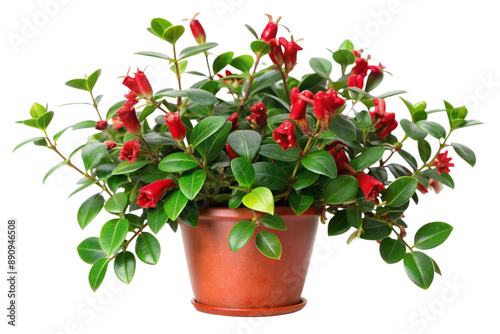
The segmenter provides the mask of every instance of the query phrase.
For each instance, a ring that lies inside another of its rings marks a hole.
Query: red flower
[[[105,141],[103,142],[107,145],[108,149],[109,150],[116,147],[118,145],[115,142],[111,141]]]
[[[204,44],[205,44],[206,38],[206,34],[201,24],[196,18],[200,13],[196,13],[192,19],[188,19],[186,20],[190,20],[190,28],[193,35],[196,41],[199,45]]]
[[[232,148],[227,142],[225,146],[226,150],[226,151],[231,161],[232,160],[235,158],[239,157],[239,156]]]
[[[293,36],[291,42],[287,41],[284,37],[280,37],[279,41],[281,45],[283,45],[284,49],[285,67],[286,72],[289,73],[291,72],[297,63],[297,52],[303,49],[297,43],[293,41]]]
[[[372,123],[377,130],[379,137],[383,139],[390,135],[393,130],[398,126],[398,122],[395,119],[395,113],[386,113],[386,108],[385,101],[382,99],[374,98],[373,101],[374,101],[375,109],[373,112],[369,112],[372,119]]]
[[[140,98],[149,98],[152,96],[153,92],[152,88],[148,80],[143,71],[137,70],[133,77],[129,76],[129,74],[125,77],[123,81],[123,85],[127,87]]]
[[[344,164],[348,164],[349,160],[347,156],[344,148],[345,144],[340,141],[335,141],[330,144],[326,146],[325,147],[324,149],[330,153],[334,159],[337,168],[337,172],[339,175],[344,174],[348,174],[348,171]]]
[[[131,107],[132,107],[138,103],[137,96],[134,92],[131,91],[127,94],[123,96],[127,99],[127,100],[125,104],[126,106]]]
[[[133,139],[128,141],[124,143],[123,148],[120,150],[118,159],[123,160],[125,160],[131,163],[135,162],[135,161],[137,157],[140,145],[137,139]]]
[[[355,87],[363,89],[364,84],[364,80],[367,74],[368,70],[368,59],[363,59],[365,58],[360,57],[360,52],[356,51],[353,51],[356,57],[355,64],[348,79],[348,87]]]
[[[365,194],[366,200],[370,201],[377,198],[381,190],[385,188],[382,182],[378,180],[373,177],[361,172],[357,176],[358,183],[360,188],[363,192]]]
[[[418,190],[423,194],[429,193],[428,192],[428,188],[427,188],[419,182],[417,186],[417,190]]]
[[[103,130],[107,129],[108,123],[106,120],[100,120],[102,121],[97,121],[96,124],[97,124],[95,128],[95,129],[99,130]]]
[[[322,132],[327,131],[332,117],[333,117],[338,109],[345,104],[345,99],[339,96],[333,89],[329,89],[326,93],[322,91],[317,92],[314,97],[314,101],[313,108],[315,114],[321,124]]]
[[[282,66],[284,62],[284,54],[282,48],[282,46],[276,38],[271,38],[268,43],[270,44],[270,51],[269,55],[273,63],[275,64],[281,69]]]
[[[280,145],[283,150],[290,148],[296,147],[297,141],[295,132],[295,128],[292,122],[287,119],[277,128],[273,132],[273,139]]]
[[[368,67],[371,72],[371,73],[376,74],[378,74],[385,68],[380,62],[378,66],[373,66],[375,65],[368,66]]]
[[[122,127],[123,125],[124,127],[124,124],[120,119],[119,117],[112,117],[113,129],[116,130]]]
[[[298,88],[294,87],[291,91],[291,101],[292,107],[291,105],[290,119],[294,120],[297,125],[302,131],[304,134],[308,135],[311,133],[306,115],[306,111],[308,102],[304,99],[300,98],[298,95],[300,94],[305,97],[309,99],[313,99],[313,93],[307,90],[300,92]]]
[[[265,106],[262,102],[258,102],[260,103],[254,104],[250,109],[251,113],[252,114],[246,117],[246,118],[250,125],[254,130],[259,130],[265,128],[267,125],[267,110]]]
[[[440,153],[433,164],[432,165],[436,166],[438,173],[441,174],[444,172],[449,173],[450,171],[449,167],[454,167],[454,163],[450,163],[451,159],[452,160],[451,156],[450,158],[447,157],[448,151],[443,152],[445,153]]]
[[[272,39],[276,37],[278,28],[278,22],[280,21],[281,17],[277,17],[279,18],[274,23],[272,16],[268,14],[265,15],[268,16],[269,20],[268,24],[266,26],[263,31],[261,35],[261,40],[268,42]]]
[[[231,128],[231,132],[235,130],[239,127],[240,123],[237,123],[237,122],[239,118],[238,113],[234,112],[227,120],[232,124]]]
[[[180,118],[180,116],[179,112],[172,112],[174,113],[169,113],[164,117],[167,125],[174,140],[179,141],[183,141],[186,135],[186,131],[185,127]]]
[[[433,189],[436,194],[439,194],[443,188],[443,184],[438,181],[437,181],[433,179],[429,179],[429,188]]]
[[[117,112],[121,122],[123,123],[129,132],[136,136],[140,135],[142,127],[141,126],[137,117],[134,107],[129,107],[124,104]]]
[[[160,180],[152,183],[139,189],[139,194],[137,198],[137,204],[144,208],[151,207],[155,207],[156,204],[161,198],[174,184],[173,180],[167,179],[163,179],[165,180]]]

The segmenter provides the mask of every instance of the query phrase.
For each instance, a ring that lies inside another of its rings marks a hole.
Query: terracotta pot
[[[241,220],[251,220],[254,214],[248,209],[211,208],[200,210],[199,226],[195,228],[180,223],[194,297],[192,303],[198,311],[214,314],[236,316],[266,316],[290,313],[300,310],[305,306],[306,300],[301,296],[310,260],[317,229],[320,211],[312,207],[299,217],[289,207],[277,207],[275,211],[286,221],[287,231],[270,230],[281,240],[283,250],[281,260],[273,260],[262,255],[255,245],[255,233],[251,240],[241,249],[235,253],[231,251],[228,244],[228,238],[231,228]],[[261,230],[269,230],[263,226]]]

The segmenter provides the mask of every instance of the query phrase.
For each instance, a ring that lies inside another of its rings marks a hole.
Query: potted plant
[[[400,97],[401,105],[409,111],[399,115],[386,110],[385,99],[405,93],[397,91],[374,95],[373,91],[388,73],[380,63],[376,65],[347,39],[331,56],[340,69],[334,75],[332,61],[322,58],[310,58],[311,73],[299,76],[293,73],[301,47],[293,37],[277,37],[279,17],[276,21],[271,16],[260,37],[248,26],[255,39],[250,45],[251,55],[231,52],[215,53],[216,43],[208,42],[203,28],[195,17],[188,23],[198,45],[177,49],[186,28],[160,18],[152,19],[149,32],[172,46],[171,55],[147,51],[138,54],[169,61],[178,81],[166,83],[167,88],[152,87],[143,69],[123,76],[125,100],[116,103],[103,113],[96,87],[101,71],[66,82],[67,86],[87,92],[97,117],[93,120],[82,121],[49,135],[48,128],[54,115],[46,106],[35,102],[30,111],[31,118],[18,122],[41,130],[43,135],[20,143],[15,150],[28,143],[47,147],[61,157],[61,161],[47,172],[44,180],[59,168],[67,165],[83,176],[74,192],[96,190],[79,208],[76,219],[83,230],[103,209],[117,217],[104,223],[99,236],[86,238],[77,248],[81,259],[90,265],[89,282],[94,291],[100,286],[111,263],[117,277],[128,284],[135,274],[136,258],[152,266],[159,261],[161,247],[155,235],[168,224],[173,231],[181,228],[194,295],[193,304],[200,311],[217,314],[244,316],[276,315],[297,311],[307,303],[301,295],[319,220],[327,226],[328,235],[334,236],[349,232],[347,244],[356,239],[379,241],[381,259],[390,264],[402,261],[409,279],[426,290],[440,271],[436,262],[422,251],[441,245],[451,233],[453,227],[443,222],[432,222],[419,227],[412,242],[406,238],[405,210],[419,201],[417,190],[424,195],[431,189],[438,193],[444,185],[453,188],[451,150],[473,167],[476,159],[472,150],[465,145],[449,141],[452,133],[481,122],[466,119],[468,109],[445,102],[443,110],[428,110],[425,101],[414,103]],[[95,128],[87,143],[65,156],[57,148],[65,131]],[[186,71],[189,57],[204,57],[207,65],[205,72]],[[189,88],[184,87],[182,77],[194,74],[204,78]],[[432,120],[435,112],[447,113],[448,124],[444,126]],[[407,142],[416,142],[418,157],[406,150]],[[404,137],[398,138],[392,133],[400,125]]]

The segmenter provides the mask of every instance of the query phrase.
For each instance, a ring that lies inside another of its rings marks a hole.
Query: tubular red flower
[[[334,158],[337,169],[337,174],[340,175],[345,174],[349,174],[349,172],[345,166],[344,164],[348,164],[349,160],[347,156],[344,148],[345,144],[340,141],[335,141],[330,144],[325,146],[325,150],[329,152],[332,156]]]
[[[239,118],[238,113],[235,112],[227,119],[230,123],[231,121],[231,132],[235,130],[239,127],[240,123],[237,123],[237,122]]]
[[[180,116],[179,112],[172,112],[174,113],[169,113],[164,117],[167,125],[172,136],[174,140],[179,141],[183,141],[186,135],[186,131],[185,127],[180,118]]]
[[[364,173],[358,173],[357,178],[359,186],[365,195],[366,200],[370,201],[377,198],[381,190],[385,188],[382,182],[378,180],[371,176]]]
[[[258,102],[260,103],[254,104],[250,109],[251,113],[252,114],[246,117],[246,118],[252,128],[257,131],[266,127],[267,125],[267,110],[265,106],[262,102]]]
[[[119,117],[112,117],[112,119],[113,129],[116,130],[122,127],[123,125],[124,127],[124,124],[120,119]]]
[[[140,135],[142,128],[140,123],[137,117],[136,112],[134,107],[129,107],[125,105],[123,105],[117,112],[121,122],[123,123],[129,132],[136,136]]]
[[[235,158],[239,157],[239,156],[232,148],[227,142],[225,145],[226,151],[231,161],[232,160]]]
[[[196,41],[199,45],[204,44],[205,44],[206,40],[206,34],[201,24],[196,18],[200,13],[196,13],[192,19],[190,21],[190,28],[193,35]]]
[[[313,109],[316,116],[320,121],[321,125],[322,132],[327,131],[332,117],[333,117],[338,109],[345,104],[345,99],[339,96],[333,89],[329,89],[326,93],[321,91],[317,92],[314,97]]]
[[[118,145],[113,141],[104,141],[104,142],[107,146],[108,150],[109,150],[116,147]]]
[[[299,46],[296,42],[293,41],[293,36],[291,42],[287,41],[284,37],[280,37],[279,41],[280,43],[284,48],[284,53],[285,69],[287,73],[290,73],[293,69],[297,63],[297,52],[303,49],[303,48]]]
[[[443,152],[445,153],[440,153],[435,160],[432,165],[436,166],[438,173],[441,174],[444,172],[449,173],[450,171],[449,167],[454,167],[454,163],[450,163],[451,159],[452,160],[451,156],[450,158],[447,157],[448,153],[448,151]]]
[[[273,139],[280,145],[283,150],[290,148],[296,147],[297,141],[295,132],[295,128],[292,122],[287,119],[277,128],[273,132]]]
[[[427,188],[419,182],[417,186],[417,190],[418,190],[423,194],[427,194],[428,192],[428,188]]]
[[[300,92],[298,88],[293,87],[290,94],[291,98],[291,102],[292,106],[291,105],[290,119],[294,120],[297,125],[305,135],[309,135],[311,133],[306,115],[306,111],[308,102],[298,96],[300,94],[307,98],[312,99],[314,95],[313,93],[307,90]]]
[[[377,74],[381,72],[381,71],[386,68],[384,67],[380,62],[378,66],[373,66],[375,65],[368,66],[368,68],[373,74]]]
[[[372,123],[377,130],[377,132],[380,138],[383,139],[390,135],[393,130],[399,125],[395,118],[395,114],[386,112],[386,105],[384,99],[373,98],[375,109],[374,111],[370,111],[370,115],[372,119]]]
[[[367,74],[368,70],[368,60],[361,57],[360,58],[361,52],[353,51],[354,55],[356,56],[355,65],[352,69],[351,73],[348,78],[348,87],[355,87],[363,89],[364,84],[364,80]]]
[[[270,51],[269,55],[273,63],[275,64],[281,69],[282,66],[284,62],[284,53],[282,49],[282,46],[276,38],[271,38],[268,43],[270,44]]]
[[[123,96],[127,99],[127,100],[125,104],[126,106],[131,107],[135,106],[139,101],[137,99],[137,95],[133,92],[131,91],[127,94]]]
[[[135,161],[137,157],[140,146],[140,145],[137,139],[133,139],[128,141],[124,143],[123,148],[120,150],[118,159],[123,160],[125,160],[131,163],[135,162]]]
[[[127,87],[140,98],[149,98],[152,96],[153,92],[152,88],[148,80],[143,71],[141,71],[138,69],[133,78],[127,74],[122,83]]]
[[[139,193],[137,199],[137,204],[144,208],[151,207],[155,207],[156,204],[161,198],[174,184],[173,180],[167,179],[163,179],[165,180],[160,180],[152,183],[139,189]]]
[[[268,42],[272,39],[276,37],[278,29],[278,22],[280,21],[281,17],[277,17],[279,18],[274,23],[272,16],[268,14],[265,14],[268,16],[269,20],[268,24],[266,26],[263,31],[261,35],[261,40]]]
[[[98,121],[97,120],[95,129],[100,130],[105,130],[107,128],[108,124],[109,123],[105,120],[100,120],[102,121]]]

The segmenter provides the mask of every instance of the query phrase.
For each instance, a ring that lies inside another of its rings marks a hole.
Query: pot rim
[[[252,219],[254,216],[252,210],[245,208],[241,208],[231,209],[227,207],[209,207],[200,210],[199,220],[206,219],[220,218],[234,219],[232,218],[245,219],[245,218]],[[274,212],[279,215],[292,215],[298,217],[292,209],[288,206],[280,206],[275,208]],[[310,215],[318,216],[322,214],[322,209],[314,207],[310,207],[303,213],[299,216],[312,216]],[[259,218],[267,213],[257,212]]]

